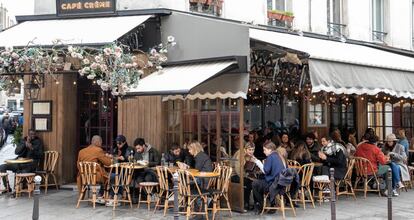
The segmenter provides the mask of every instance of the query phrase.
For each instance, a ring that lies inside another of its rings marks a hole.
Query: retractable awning
[[[26,21],[2,32],[0,32],[0,47],[10,46],[17,47],[27,46],[31,41],[36,45],[41,45],[46,46],[53,45],[53,41],[59,39],[65,44],[99,45],[111,43],[118,39],[150,18],[150,15],[144,15],[140,16],[129,16],[109,17],[93,18],[71,19],[40,20],[32,21]]]
[[[204,62],[164,67],[162,70],[155,72],[140,80],[136,88],[131,88],[129,92],[127,92],[126,96],[140,95],[165,95],[164,100],[173,99],[181,99],[185,98],[190,99],[194,99],[198,98],[202,99],[227,98],[246,98],[249,77],[247,73],[235,73],[230,71],[237,68],[237,61],[211,61],[209,62]]]
[[[317,92],[321,91],[332,92],[339,94],[363,94],[374,95],[380,92],[384,92],[394,96],[408,98],[414,98],[414,58],[400,55],[364,46],[328,40],[319,39],[251,28],[250,31],[250,38],[256,40],[264,42],[284,48],[309,54],[309,71],[312,87],[312,92]]]

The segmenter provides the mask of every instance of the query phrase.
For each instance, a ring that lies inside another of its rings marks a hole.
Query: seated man
[[[15,172],[32,172],[37,170],[40,162],[43,156],[43,144],[40,138],[36,136],[36,132],[33,130],[29,130],[29,135],[22,139],[20,143],[18,143],[14,153],[19,156],[16,158],[28,158],[33,159],[33,162],[28,164],[23,164],[19,166],[16,164],[4,164],[0,166],[0,172],[5,172],[8,170]]]
[[[154,148],[150,145],[145,143],[145,140],[142,138],[137,138],[134,142],[135,150],[134,157],[134,161],[141,160],[148,162],[148,167],[154,167],[158,165],[160,165],[161,159],[159,152]],[[144,172],[139,172],[137,176],[136,177],[137,183],[144,182],[153,182],[157,180],[157,178],[155,172],[151,169],[145,169]]]
[[[108,180],[108,174],[105,170],[103,166],[111,166],[111,160],[110,156],[105,154],[104,150],[102,148],[102,138],[97,135],[93,136],[91,141],[91,145],[79,151],[77,165],[79,166],[79,162],[95,162],[100,165],[97,169],[97,183],[101,183],[101,187],[98,196],[97,202],[100,203],[106,202],[101,198],[103,196],[104,188],[103,184]],[[81,180],[79,172],[77,178],[77,182],[78,192],[82,191],[81,190]]]
[[[185,150],[181,148],[180,147],[177,143],[173,143],[171,148],[167,154],[165,154],[165,161],[167,164],[171,163],[175,165],[176,165],[176,162],[182,162],[186,164],[191,166],[193,158],[189,155],[188,151]]]
[[[0,165],[0,173],[3,173],[9,170],[13,172],[19,172],[23,173],[28,172],[33,172],[37,170],[40,162],[43,156],[43,144],[40,138],[36,136],[36,132],[31,129],[28,136],[22,139],[20,143],[18,143],[14,153],[19,156],[17,158],[26,158],[33,159],[32,163],[23,164],[17,165],[19,164],[4,164]],[[5,179],[3,179],[3,183],[5,183]]]

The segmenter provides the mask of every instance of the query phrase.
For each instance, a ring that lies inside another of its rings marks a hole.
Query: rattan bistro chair
[[[372,165],[370,161],[367,159],[360,157],[355,157],[356,176],[356,180],[354,186],[354,191],[363,191],[364,193],[364,198],[366,198],[366,195],[368,191],[378,192],[379,196],[381,196],[379,180],[375,172],[369,175],[368,170],[372,171],[374,170]],[[368,189],[368,184],[372,181],[376,182],[377,188],[375,189]],[[361,189],[358,188],[358,183],[363,180],[363,188]]]
[[[353,170],[355,162],[355,159],[350,159],[348,162],[348,168],[346,173],[343,179],[339,180],[336,180],[336,194],[338,199],[340,195],[351,195],[356,199],[355,193],[354,190],[351,179],[352,178]],[[342,191],[340,191],[340,187],[344,186],[344,190]]]
[[[130,186],[132,180],[133,170],[134,172],[133,164],[126,163],[124,164],[118,164],[111,167],[110,172],[110,176],[114,176],[113,180],[109,180],[107,187],[106,193],[107,195],[109,191],[111,188],[114,194],[113,201],[113,210],[115,210],[119,202],[128,203],[129,203],[131,209],[132,207],[132,202],[130,190],[129,186]],[[118,198],[118,193],[120,189],[121,187],[123,190],[123,194],[121,198]]]
[[[302,203],[303,204],[303,208],[306,209],[306,202],[310,202],[312,203],[312,207],[315,208],[313,195],[312,195],[310,187],[310,184],[314,168],[314,164],[312,163],[307,163],[309,164],[304,164],[300,169],[302,174],[301,179],[301,183],[298,195],[299,198],[293,200],[293,201],[297,201]],[[308,199],[305,198],[308,197]]]
[[[229,200],[228,191],[228,190],[232,172],[232,167],[226,166],[221,166],[219,170],[218,171],[220,174],[219,178],[217,178],[216,184],[212,194],[213,194],[213,209],[212,207],[213,215],[213,220],[215,219],[215,216],[216,212],[221,211],[229,211],[230,213],[231,218],[232,216],[231,208]],[[221,207],[221,199],[224,199],[226,203],[227,207]]]
[[[185,210],[184,212],[180,212],[181,214],[185,214],[187,220],[191,218],[192,215],[205,215],[206,219],[208,220],[208,211],[207,202],[208,204],[207,197],[208,197],[210,193],[208,192],[204,192],[202,191],[197,183],[196,179],[194,177],[189,171],[180,169],[177,172],[179,176],[179,190],[183,198],[186,205]],[[195,211],[194,210],[194,206],[197,200],[197,199],[201,199],[204,204],[204,212],[200,211],[199,212]],[[192,185],[194,186],[192,190]]]
[[[44,184],[40,185],[45,187],[45,194],[47,194],[48,186],[52,185],[56,186],[57,191],[58,190],[58,186],[55,174],[54,173],[55,168],[59,155],[60,154],[56,151],[45,151],[44,153],[43,170],[39,171],[36,171],[36,174],[41,175],[44,182]],[[52,176],[53,178],[54,183],[52,184],[49,183],[49,176]]]
[[[173,176],[172,172],[168,169],[168,167],[161,166],[157,166],[156,169],[158,178],[159,186],[158,198],[157,199],[154,211],[154,213],[156,212],[158,207],[163,207],[164,209],[164,218],[166,215],[166,213],[169,207],[169,203],[174,201],[170,201],[170,199],[174,194],[173,189],[174,188],[170,187],[169,178]],[[162,199],[164,199],[164,205],[160,204]]]
[[[83,201],[92,202],[93,206],[94,209],[95,207],[97,196],[97,190],[99,186],[97,183],[97,170],[100,165],[94,162],[79,162],[79,169],[81,180],[81,189],[78,200],[77,204],[77,208],[79,208],[80,202]],[[88,195],[88,199],[84,199],[85,194],[87,190],[92,190],[92,198],[89,197],[89,192]]]
[[[263,208],[261,214],[262,215],[267,210],[274,210],[281,211],[282,213],[282,219],[285,219],[285,210],[292,210],[293,215],[296,217],[296,213],[295,208],[293,204],[293,201],[290,196],[290,185],[286,187],[286,192],[282,195],[277,194],[275,200],[277,204],[275,207],[271,206],[267,206],[267,198],[268,198],[270,194],[268,193],[265,194],[263,204]],[[289,205],[286,208],[286,199]]]

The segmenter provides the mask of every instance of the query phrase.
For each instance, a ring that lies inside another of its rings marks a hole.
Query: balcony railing
[[[210,14],[212,15],[219,16],[222,14],[222,10],[223,2],[225,0],[189,0],[190,4],[190,11],[195,12]]]
[[[328,35],[340,38],[344,37],[345,33],[346,24],[334,23],[330,22],[329,24],[328,22]]]
[[[381,31],[377,31],[373,30],[372,33],[372,37],[373,41],[381,42],[385,44],[385,37],[386,37],[388,33],[386,32]]]
[[[268,20],[268,24],[271,25],[282,27],[291,27],[294,19],[293,13],[285,11],[273,10],[268,10],[267,14]]]

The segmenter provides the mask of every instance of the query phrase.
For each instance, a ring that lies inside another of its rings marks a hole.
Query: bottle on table
[[[165,159],[165,155],[166,154],[162,153],[161,160],[161,166],[165,166],[166,162]]]

